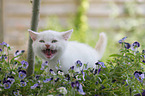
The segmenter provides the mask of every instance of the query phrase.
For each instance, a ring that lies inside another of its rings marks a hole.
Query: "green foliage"
[[[55,72],[52,70],[48,70],[48,62],[43,62],[36,58],[36,66],[34,74],[35,73],[31,79],[25,77],[25,70],[27,66],[27,62],[23,60],[18,60],[18,58],[22,55],[24,51],[16,51],[16,52],[13,58],[9,58],[10,54],[9,53],[10,49],[11,49],[9,45],[5,43],[0,44],[4,46],[3,47],[0,51],[0,81],[1,79],[0,88],[0,95],[17,96],[16,94],[23,95],[23,96],[30,95],[40,96],[41,95],[45,96],[48,95],[52,95],[56,96],[59,95],[74,96],[79,96],[83,95],[90,96],[96,95],[103,96],[127,96],[134,95],[138,93],[141,93],[143,88],[145,88],[144,81],[144,77],[140,76],[139,74],[137,78],[135,75],[136,72],[142,72],[143,76],[145,75],[143,66],[145,65],[145,62],[142,61],[145,60],[145,51],[139,52],[137,48],[141,46],[138,42],[134,42],[129,48],[126,44],[130,44],[125,42],[121,38],[119,53],[113,54],[111,55],[105,64],[102,62],[96,62],[96,68],[87,68],[87,64],[82,64],[81,61],[77,61],[77,65],[72,66],[69,70],[68,68],[68,74],[63,73],[63,71],[61,71],[61,65],[60,63],[56,64],[57,72]],[[79,67],[80,71],[75,73],[74,68],[75,67]],[[10,77],[14,77],[12,78],[10,80]]]
[[[89,6],[89,1],[87,0],[79,0],[77,1],[79,6],[78,5],[78,9],[75,17],[74,24],[75,28],[73,29],[77,30],[73,33],[75,34],[74,39],[76,37],[77,40],[79,38],[80,43],[81,42],[85,42],[86,41],[85,37],[86,39],[86,31],[88,30],[87,19],[87,15],[86,17],[87,10]]]

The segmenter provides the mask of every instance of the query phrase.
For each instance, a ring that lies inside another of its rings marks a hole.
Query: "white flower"
[[[61,87],[56,90],[60,90],[58,91],[63,94],[67,94],[67,91],[65,87]]]
[[[58,74],[60,75],[64,75],[64,72],[62,70],[58,70]]]

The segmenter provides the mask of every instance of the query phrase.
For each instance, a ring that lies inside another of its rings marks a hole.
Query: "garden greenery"
[[[89,1],[87,0],[79,0],[77,1],[79,5],[77,11],[74,21],[74,28],[76,31],[75,30],[74,34],[78,34],[74,36],[74,38],[79,40],[81,42],[85,42],[86,41],[85,37],[86,39],[86,31],[88,31],[87,16],[86,16],[88,8],[89,8]],[[81,39],[80,37],[81,35]]]
[[[28,66],[28,62],[24,60],[20,60],[19,57],[21,57],[25,51],[23,50],[17,50],[14,54],[13,58],[10,58],[10,56],[9,52],[11,48],[8,44],[4,42],[0,43],[3,47],[0,51],[0,95],[2,96],[6,95],[11,96],[21,96],[19,95],[26,96],[34,96],[32,95],[39,96],[79,96],[83,95],[90,96],[131,96],[133,95],[140,96],[144,94],[143,92],[145,87],[144,82],[144,70],[143,66],[145,65],[145,50],[140,51],[139,53],[138,49],[141,46],[139,42],[133,42],[133,44],[131,44],[127,42],[125,42],[126,36],[117,42],[121,45],[120,46],[119,53],[110,55],[109,61],[108,59],[106,63],[99,61],[95,63],[96,67],[95,69],[87,67],[87,64],[83,64],[80,60],[76,61],[75,65],[71,67],[68,69],[68,73],[66,75],[61,69],[61,64],[58,62],[56,65],[57,72],[54,72],[52,69],[48,70],[48,63],[47,61],[42,63],[42,62],[37,60],[36,63],[38,63],[35,69],[35,75],[34,73],[31,79],[25,76],[27,75],[26,70]],[[83,70],[81,70],[78,72],[74,72],[74,67],[78,67]]]

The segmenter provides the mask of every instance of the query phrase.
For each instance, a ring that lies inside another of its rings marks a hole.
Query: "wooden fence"
[[[3,6],[4,30],[4,41],[15,47],[15,48],[14,52],[17,49],[27,49],[28,38],[28,34],[27,30],[29,29],[31,20],[32,5],[30,2],[30,0],[3,0]],[[120,18],[124,17],[123,10],[124,12],[124,2],[131,1],[129,0],[89,0],[89,4],[90,4],[87,14],[88,18],[88,23],[91,28],[97,28],[101,27],[108,28],[112,27],[110,23],[114,22],[113,18],[110,18],[110,14],[111,15],[116,13],[112,13],[116,11],[117,11],[120,16]],[[44,28],[48,22],[48,18],[52,16],[56,16],[61,24],[63,25],[67,25],[67,21],[73,17],[76,13],[78,5],[78,0],[41,0],[42,2],[41,1],[40,17],[39,28]],[[142,16],[145,16],[145,10],[144,12],[145,6],[145,4],[141,1],[143,0],[138,0],[139,3],[138,8],[139,11]],[[114,8],[111,2],[113,2],[119,7]]]

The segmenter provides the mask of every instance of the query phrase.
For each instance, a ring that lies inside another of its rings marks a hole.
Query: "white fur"
[[[57,63],[58,60],[60,60],[61,68],[65,73],[67,73],[69,68],[76,65],[75,64],[75,63],[78,59],[79,60],[84,64],[88,64],[88,67],[95,67],[95,63],[100,59],[101,59],[105,50],[106,45],[107,43],[107,39],[105,33],[101,33],[100,36],[100,37],[96,45],[96,48],[94,49],[89,46],[85,44],[80,43],[72,41],[67,41],[69,38],[73,30],[71,30],[64,32],[59,32],[48,30],[49,31],[44,31],[40,33],[34,32],[30,30],[29,30],[31,38],[33,38],[33,50],[35,54],[36,55],[43,59],[44,61],[48,61],[49,63],[49,68],[55,70],[56,70],[55,67]],[[57,52],[53,57],[48,59],[46,57],[41,50],[46,49],[45,44],[49,44],[50,45],[50,49],[57,50]],[[59,42],[53,43],[50,42],[54,39],[58,41]],[[41,40],[41,39],[45,41],[45,43],[40,43],[39,40]],[[79,70],[76,67],[75,68],[75,70]]]

